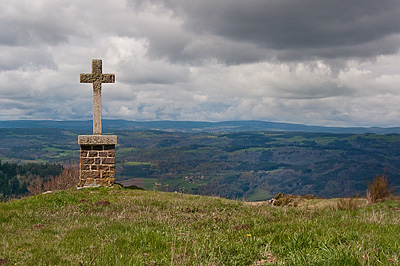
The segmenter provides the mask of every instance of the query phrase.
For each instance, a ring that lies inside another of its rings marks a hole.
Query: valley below
[[[268,199],[279,193],[298,195],[312,194],[316,197],[348,197],[365,194],[367,181],[371,182],[376,175],[387,174],[390,184],[394,186],[395,193],[399,192],[400,184],[400,134],[365,134],[283,131],[193,132],[154,130],[114,130],[107,128],[107,134],[118,135],[118,144],[116,148],[116,164],[117,182],[126,185],[136,185],[147,190],[153,190],[217,196],[233,199],[244,199],[250,201],[259,201]],[[47,128],[0,128],[0,159],[2,163],[54,163],[69,167],[79,164],[79,146],[77,142],[78,135],[88,133],[83,129]],[[20,177],[21,186],[24,180]]]

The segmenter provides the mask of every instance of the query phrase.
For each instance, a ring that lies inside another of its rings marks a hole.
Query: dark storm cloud
[[[197,1],[175,0],[148,0],[173,11],[175,15],[183,19],[185,29],[193,33],[197,36],[218,36],[236,43],[251,43],[264,50],[263,59],[273,57],[284,60],[292,60],[322,58],[374,57],[381,54],[393,54],[399,49],[398,35],[400,31],[400,0],[359,0],[355,1],[341,0],[336,1],[326,0],[246,0],[225,0],[213,1],[209,0]],[[142,5],[149,1],[136,1],[137,5]],[[241,57],[240,53],[230,55]],[[246,56],[247,61],[253,57]],[[256,56],[260,56],[258,50]],[[233,57],[230,61],[235,61]]]

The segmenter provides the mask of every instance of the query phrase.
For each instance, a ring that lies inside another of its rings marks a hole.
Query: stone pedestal
[[[117,143],[117,135],[81,135],[77,137],[80,145],[80,174],[79,187],[94,186],[112,186],[115,181],[115,146]]]

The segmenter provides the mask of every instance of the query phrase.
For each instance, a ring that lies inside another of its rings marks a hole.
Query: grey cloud
[[[57,66],[54,61],[53,56],[48,50],[46,46],[36,47],[30,48],[32,47],[1,47],[0,45],[0,49],[3,51],[0,54],[0,71],[6,71],[20,69],[26,69],[37,70],[41,68],[48,68],[55,69]]]
[[[67,99],[61,100],[57,97],[53,98],[49,97],[40,100],[34,99],[28,101],[25,99],[13,100],[5,99],[0,101],[1,109],[0,119],[3,120],[26,119],[63,119],[67,120],[76,119],[91,119],[91,102],[87,99],[82,100],[77,98],[72,100]]]
[[[351,95],[355,93],[351,89],[344,87],[340,87],[332,81],[328,81],[320,84],[309,84],[308,86],[304,85],[301,85],[297,87],[287,87],[277,88],[278,92],[277,93],[281,99],[309,99],[307,100],[315,99],[335,97],[343,95]]]
[[[120,81],[127,84],[131,83],[142,84],[172,84],[189,81],[189,77],[190,73],[188,68],[184,66],[168,64],[162,61],[143,61],[138,64],[132,64],[132,61],[128,60],[124,60],[120,62],[118,67],[120,71],[119,80]]]
[[[68,36],[71,32],[66,29],[62,27],[56,27],[61,25],[55,25],[50,21],[31,21],[27,19],[23,21],[4,21],[4,19],[1,19],[0,34],[0,43],[4,45],[21,46],[26,46],[42,44],[44,43],[49,44],[56,44],[68,41]]]
[[[25,47],[29,46],[54,45],[68,42],[70,36],[84,36],[83,29],[81,28],[82,14],[78,13],[79,9],[76,9],[70,1],[38,1],[34,2],[21,0],[9,1],[6,0],[0,3],[0,37],[0,44],[10,46],[18,46]]]
[[[209,0],[197,1],[175,0],[149,0],[147,1],[135,1],[137,4],[151,2],[173,10],[174,14],[184,20],[184,26],[187,31],[193,33],[192,42],[199,36],[218,36],[239,43],[251,43],[265,50],[264,56],[260,55],[262,59],[276,57],[281,60],[300,60],[306,58],[327,58],[374,57],[381,54],[393,54],[399,49],[400,44],[393,41],[393,36],[400,34],[400,2],[396,0],[360,0],[354,1],[340,0],[336,1],[324,0],[271,0],[267,1],[261,0],[225,0],[213,1]],[[237,54],[231,54],[231,61],[235,61],[235,56],[241,56]],[[236,61],[240,61],[239,57]]]
[[[168,57],[171,61],[175,62],[180,61],[185,57],[183,54],[185,47],[190,41],[190,37],[176,25],[169,25],[165,24],[161,27],[156,29],[152,28],[147,30],[142,29],[142,34],[146,36],[149,40],[150,56],[156,59]]]
[[[201,63],[210,59],[217,59],[228,64],[234,64],[254,62],[261,61],[267,57],[265,50],[252,43],[246,42],[236,42],[216,36],[203,36],[202,38],[198,38],[187,44],[182,53],[182,57]]]

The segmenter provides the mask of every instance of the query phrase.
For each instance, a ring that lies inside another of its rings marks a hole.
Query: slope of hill
[[[225,199],[175,193],[128,190],[116,187],[61,191],[35,196],[0,204],[0,265],[253,265],[374,265],[378,262],[383,265],[399,265],[400,249],[398,242],[400,235],[400,202],[392,201],[354,209],[316,208],[314,200],[306,200],[302,207],[285,208],[281,207],[270,207],[263,204],[251,205],[247,203]]]
[[[103,126],[104,132],[118,130],[161,130],[173,132],[232,132],[255,131],[265,131],[269,130],[284,131],[322,132],[329,133],[344,133],[361,134],[368,133],[385,134],[400,133],[400,127],[385,128],[373,127],[333,127],[311,126],[298,124],[282,123],[259,121],[235,121],[213,122],[179,121],[152,121],[142,122],[122,120],[111,120],[103,119]],[[92,128],[92,121],[63,121],[41,120],[13,120],[11,121],[0,121],[0,128],[53,128],[74,129],[90,131]]]

